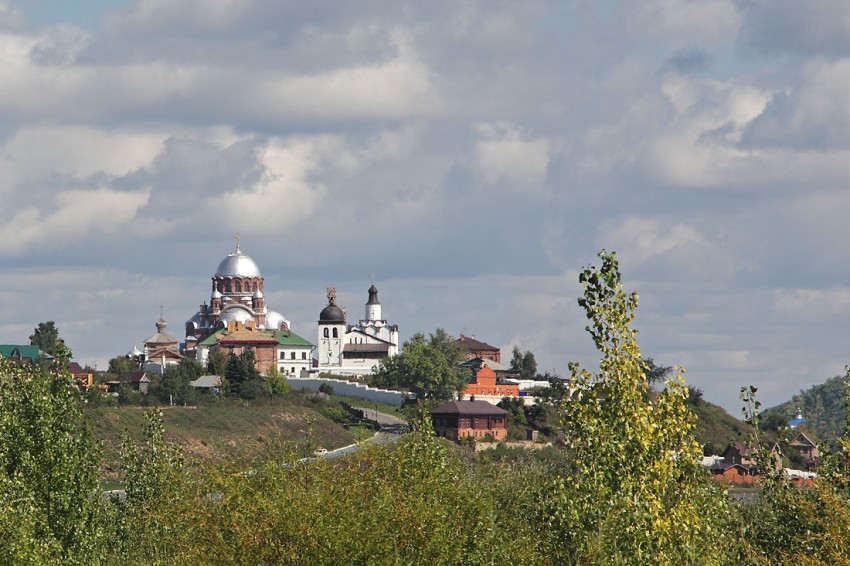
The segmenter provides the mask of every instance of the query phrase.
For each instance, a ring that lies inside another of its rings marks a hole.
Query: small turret
[[[365,319],[369,321],[377,321],[382,320],[381,315],[381,305],[378,299],[378,291],[374,284],[372,284],[368,291],[369,295],[365,310]]]

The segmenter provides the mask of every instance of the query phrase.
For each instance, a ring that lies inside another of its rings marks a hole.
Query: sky
[[[625,286],[641,296],[635,324],[643,354],[664,365],[682,365],[688,383],[737,416],[740,387],[754,385],[766,407],[842,372],[849,360],[847,321],[850,316],[850,106],[850,4],[845,1],[723,0],[560,1],[298,2],[279,0],[0,0],[0,343],[25,343],[39,321],[54,320],[77,360],[100,368],[154,333],[161,306],[170,334],[183,338],[183,324],[209,297],[211,276],[240,233],[242,249],[261,266],[269,307],[285,314],[297,334],[315,342],[318,313],[326,305],[325,288],[334,285],[352,323],[362,315],[369,285],[376,283],[386,319],[399,325],[402,338],[440,328],[500,346],[506,359],[515,345],[535,353],[540,370],[566,375],[570,360],[593,370],[599,362],[576,299],[581,293],[577,275],[604,249],[617,251]]]

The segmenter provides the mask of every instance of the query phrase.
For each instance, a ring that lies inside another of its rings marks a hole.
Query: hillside
[[[835,376],[822,383],[801,391],[786,402],[765,410],[762,416],[762,421],[766,430],[775,429],[786,424],[794,415],[797,409],[801,410],[806,421],[806,428],[821,441],[832,443],[844,433],[846,410],[845,400],[846,394],[846,383],[844,376]]]
[[[330,449],[347,445],[372,435],[371,427],[367,425],[354,425],[357,419],[349,417],[338,401],[321,396],[309,396],[293,393],[282,399],[248,403],[240,400],[227,400],[195,407],[161,407],[166,431],[166,439],[179,445],[188,459],[207,463],[219,463],[225,461],[249,461],[270,451],[301,453],[321,447]],[[90,408],[85,411],[96,439],[104,443],[104,479],[108,481],[117,480],[120,461],[120,438],[126,432],[136,441],[141,439],[145,412],[152,407],[124,406]],[[349,424],[347,431],[343,423]]]
[[[692,409],[698,418],[696,433],[699,440],[712,454],[721,454],[730,442],[744,437],[751,432],[752,428],[747,424],[729,414],[726,410],[719,406],[700,399],[697,403],[692,405]]]

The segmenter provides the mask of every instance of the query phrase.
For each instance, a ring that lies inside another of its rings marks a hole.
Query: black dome
[[[341,308],[335,305],[329,305],[324,308],[320,313],[319,322],[332,322],[345,323],[345,317],[344,313]]]

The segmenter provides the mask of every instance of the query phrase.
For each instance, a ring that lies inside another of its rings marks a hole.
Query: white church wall
[[[364,384],[329,378],[311,377],[287,377],[287,381],[293,390],[307,389],[316,393],[323,384],[330,385],[334,389],[334,394],[362,399],[367,401],[378,402],[401,407],[402,401],[410,395],[405,392],[374,388],[368,386]]]

